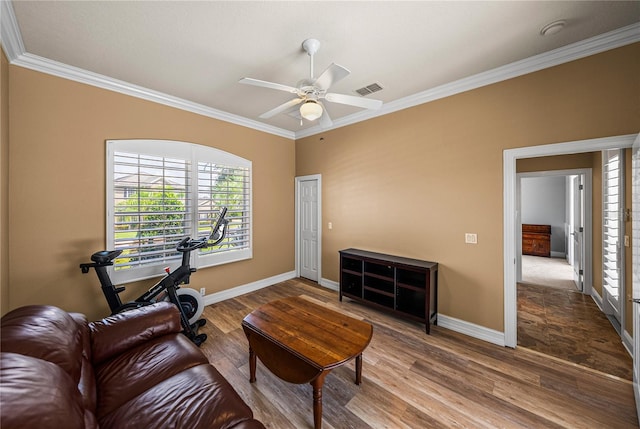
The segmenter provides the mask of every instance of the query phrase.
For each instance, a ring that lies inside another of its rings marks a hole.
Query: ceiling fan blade
[[[325,106],[321,103],[320,103],[323,108],[323,113],[319,120],[319,125],[323,128],[327,128],[332,127],[333,123],[331,119]]]
[[[260,115],[259,118],[266,119],[270,118],[278,114],[283,112],[292,107],[304,101],[302,98],[295,98],[284,103],[271,110]]]
[[[334,63],[333,63],[314,81],[313,85],[317,87],[322,90],[326,90],[330,88],[335,83],[349,75],[350,71],[344,67]]]
[[[289,86],[271,82],[250,78],[245,78],[239,79],[239,83],[257,86],[278,90],[292,93],[297,94],[298,90],[297,88]]]
[[[333,93],[327,93],[324,98],[328,101],[336,103],[349,105],[373,110],[378,109],[382,106],[383,102],[380,100],[368,99],[349,95]]]

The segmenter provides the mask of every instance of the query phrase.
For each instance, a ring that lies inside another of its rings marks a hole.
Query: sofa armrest
[[[160,302],[113,315],[101,320],[89,324],[91,332],[92,362],[98,364],[114,356],[159,336],[181,332],[182,328],[180,320],[180,313],[173,303],[166,302]]]

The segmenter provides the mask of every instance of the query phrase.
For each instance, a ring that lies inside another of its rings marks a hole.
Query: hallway
[[[599,309],[591,297],[577,291],[572,281],[567,282],[567,277],[572,278],[571,267],[563,259],[531,257],[523,257],[523,283],[518,283],[518,345],[545,354],[578,364],[628,380],[632,380],[632,359],[622,344],[620,337],[606,317]],[[532,279],[543,284],[526,283]],[[539,263],[545,263],[547,268],[541,269]],[[535,272],[544,274],[530,275]],[[553,275],[554,270],[559,274]]]

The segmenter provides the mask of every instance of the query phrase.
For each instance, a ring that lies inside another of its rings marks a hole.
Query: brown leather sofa
[[[179,313],[173,305],[163,302],[89,323],[83,315],[66,312],[53,306],[29,306],[16,309],[2,317],[0,339],[0,425],[2,429],[50,428],[61,429],[84,428],[189,428],[220,428],[255,429],[264,427],[227,381],[208,361],[205,355],[181,333]]]

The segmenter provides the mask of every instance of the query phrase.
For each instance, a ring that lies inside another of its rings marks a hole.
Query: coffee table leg
[[[322,390],[324,379],[328,372],[322,372],[319,376],[312,381],[311,384],[313,388],[313,402],[314,424],[314,429],[321,429],[322,425]]]
[[[252,383],[256,381],[255,372],[256,374],[256,355],[252,348],[250,346],[249,349],[249,353],[250,373],[250,383]]]
[[[362,354],[357,355],[355,360],[356,374],[356,384],[359,385],[361,384],[362,372]]]

